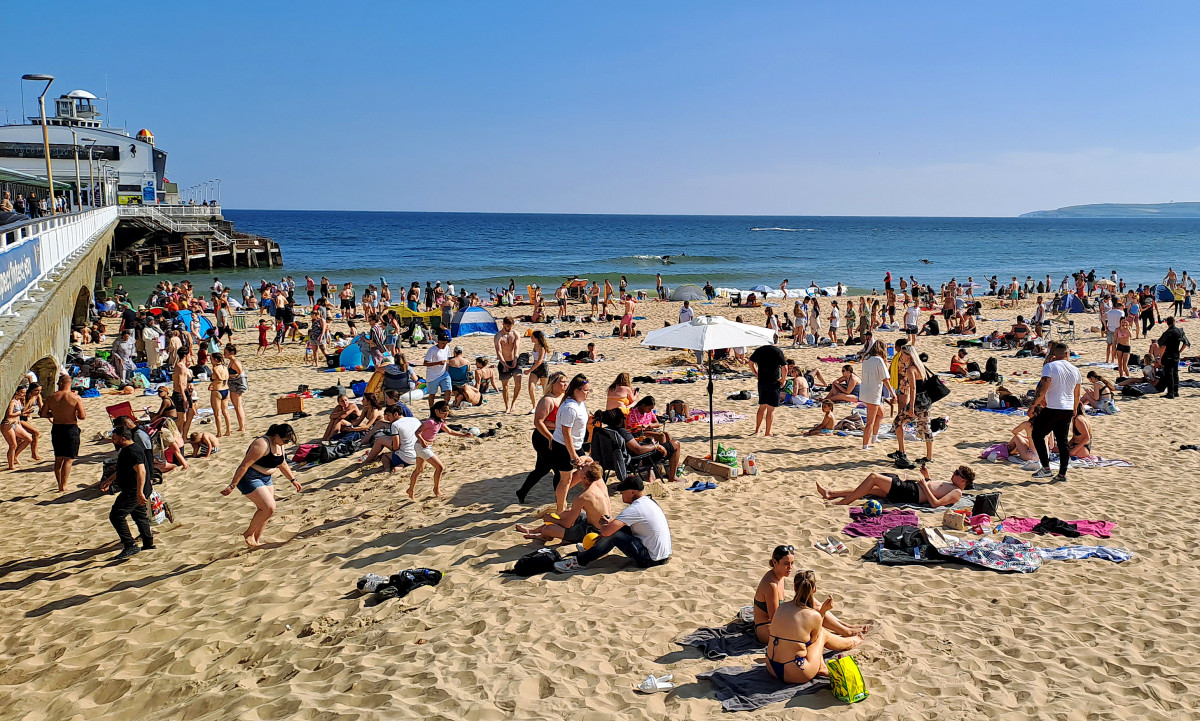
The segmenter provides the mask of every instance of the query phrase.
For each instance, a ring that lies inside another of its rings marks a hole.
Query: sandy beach
[[[276,421],[275,398],[305,383],[315,389],[370,377],[368,372],[323,373],[302,364],[303,344],[255,358],[253,330],[237,337],[249,373],[248,430],[223,439],[220,454],[168,475],[160,489],[178,521],[155,527],[157,548],[120,565],[109,562],[121,548],[107,519],[111,498],[93,489],[112,444],[94,439],[109,425],[103,408],[127,399],[113,394],[86,400],[85,442],[67,494],[55,493],[46,423],[41,421],[44,460],[5,475],[4,524],[0,547],[0,631],[3,635],[0,718],[53,719],[591,719],[711,718],[724,715],[709,685],[695,675],[725,665],[752,665],[756,655],[710,661],[674,642],[697,627],[725,625],[749,602],[774,545],[794,544],[798,568],[812,568],[844,621],[876,624],[855,655],[871,696],[849,707],[824,691],[743,715],[748,718],[812,718],[815,712],[847,719],[1185,719],[1200,705],[1199,510],[1195,503],[1200,454],[1178,446],[1200,442],[1200,394],[1186,388],[1180,400],[1118,400],[1119,415],[1092,417],[1096,454],[1133,462],[1134,468],[1073,469],[1066,484],[1034,480],[1017,465],[980,461],[979,450],[1006,439],[1019,419],[960,407],[994,386],[950,382],[951,395],[934,408],[950,422],[937,439],[933,476],[944,479],[960,463],[974,466],[980,491],[1000,490],[1008,515],[1115,521],[1112,539],[1020,536],[1036,546],[1105,545],[1132,551],[1131,561],[1048,561],[1035,574],[1002,574],[962,566],[886,567],[859,560],[874,540],[840,536],[848,511],[818,498],[813,485],[853,486],[871,471],[891,471],[892,441],[863,452],[860,438],[799,435],[820,418],[820,409],[779,408],[773,438],[750,437],[757,402],[726,400],[727,394],[755,388],[753,379],[717,381],[716,408],[747,416],[716,428],[719,441],[757,457],[761,475],[725,481],[703,494],[683,491],[700,473],[655,491],[671,525],[674,555],[666,566],[638,571],[617,552],[579,573],[519,579],[499,573],[537,545],[512,530],[554,499],[548,478],[520,505],[513,495],[533,463],[528,393],[507,416],[496,393],[481,407],[456,412],[451,421],[498,432],[487,439],[438,438],[436,449],[447,465],[442,500],[433,499],[428,471],[412,502],[404,494],[408,478],[342,460],[301,473],[304,492],[277,483],[278,510],[265,532],[266,547],[249,552],[240,537],[253,508],[242,496],[219,496],[251,439]],[[634,375],[684,371],[669,362],[682,354],[605,337],[550,340],[553,350],[579,351],[592,339],[605,362],[552,369],[583,372],[602,389],[622,370]],[[387,575],[418,566],[441,570],[443,583],[376,606],[353,586],[365,572]],[[980,364],[994,353],[1009,387],[1032,389],[1042,360],[1005,358],[1012,352],[971,351]],[[334,400],[314,397],[296,426],[301,441],[319,438]],[[674,398],[707,408],[703,381],[653,389],[660,411]],[[832,379],[841,364],[817,361],[842,349],[788,349],[784,354]],[[680,303],[640,303],[643,332],[676,320]],[[672,427],[689,455],[707,454],[707,423]],[[947,370],[955,336],[919,339],[935,370]],[[674,673],[675,692],[642,697],[632,687],[648,674]],[[1105,360],[1101,336],[1081,331],[1076,365]],[[980,331],[1008,328],[1017,312],[986,301]],[[734,309],[719,301],[695,309],[762,324],[762,309]],[[849,555],[829,556],[812,546],[832,533],[851,547]],[[490,336],[462,338],[467,357],[494,352]],[[613,324],[564,324],[563,328],[610,332]],[[922,514],[922,525],[940,525],[940,514]],[[1080,331],[1096,323],[1090,314],[1078,317]]]

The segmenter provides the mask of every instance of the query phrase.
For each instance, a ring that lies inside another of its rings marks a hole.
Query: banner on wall
[[[0,252],[0,306],[7,304],[21,293],[40,275],[39,240],[35,238],[6,249]]]

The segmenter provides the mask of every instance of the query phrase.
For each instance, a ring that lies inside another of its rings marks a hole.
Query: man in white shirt
[[[1032,427],[1031,434],[1041,467],[1033,475],[1034,479],[1049,478],[1053,475],[1049,468],[1049,453],[1045,437],[1053,432],[1059,453],[1059,471],[1052,481],[1065,481],[1070,457],[1068,450],[1068,436],[1080,404],[1081,374],[1067,359],[1070,351],[1065,343],[1055,342],[1048,347],[1047,360],[1042,369],[1042,377],[1037,388],[1037,396],[1030,409]]]
[[[920,324],[920,310],[915,300],[906,307],[904,318],[905,330],[910,344],[915,344]]]
[[[575,557],[568,558],[555,564],[555,570],[564,573],[577,571],[610,552],[614,546],[642,568],[663,565],[669,561],[672,551],[669,527],[663,511],[653,499],[643,495],[644,487],[643,482],[635,476],[630,476],[620,483],[617,488],[627,506],[616,518],[599,526],[599,536],[590,547],[583,550]]]
[[[1115,332],[1119,329],[1121,321],[1124,317],[1125,313],[1121,300],[1114,300],[1113,307],[1104,313],[1104,322],[1107,335],[1106,362],[1115,362],[1116,358],[1116,345]]]
[[[382,455],[384,468],[390,472],[394,472],[395,468],[416,464],[416,435],[421,423],[417,418],[403,416],[403,411],[399,405],[390,405],[384,411],[384,419],[390,426],[388,433],[378,438],[369,453],[364,458],[360,465],[366,466]]]
[[[679,324],[690,322],[694,317],[694,313],[690,306],[690,301],[684,301],[683,306],[679,312]]]
[[[431,413],[434,405],[438,399],[438,392],[442,391],[445,402],[450,403],[452,384],[451,379],[446,370],[451,354],[448,344],[451,336],[447,330],[443,329],[438,332],[436,344],[429,349],[425,355],[423,365],[426,369],[426,387],[425,392]]]

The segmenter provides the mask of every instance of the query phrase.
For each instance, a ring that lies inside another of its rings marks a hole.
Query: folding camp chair
[[[106,411],[111,420],[115,421],[118,418],[122,416],[128,416],[133,417],[134,413],[130,402],[127,401],[122,403],[106,407]]]
[[[592,455],[604,470],[602,479],[607,481],[608,475],[615,472],[622,480],[630,474],[637,476],[645,483],[649,482],[649,474],[653,470],[662,478],[668,478],[667,472],[660,463],[656,464],[652,460],[653,452],[634,456],[625,445],[618,433],[608,428],[595,428],[593,432],[592,445]]]
[[[1069,338],[1070,340],[1075,341],[1076,339],[1075,326],[1075,321],[1071,320],[1065,323],[1065,328],[1062,322],[1057,323],[1054,327],[1057,340],[1064,340]]]

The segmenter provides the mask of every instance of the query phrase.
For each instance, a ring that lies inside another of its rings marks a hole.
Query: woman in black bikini
[[[1094,371],[1089,371],[1086,376],[1087,381],[1093,386],[1081,396],[1081,403],[1085,406],[1089,406],[1099,409],[1103,400],[1113,400],[1115,387],[1109,380]]]
[[[296,443],[295,432],[289,424],[272,424],[264,436],[255,439],[250,445],[242,461],[235,471],[232,482],[221,491],[221,495],[228,496],[235,487],[255,504],[256,510],[247,530],[243,534],[246,544],[253,549],[261,546],[261,537],[266,524],[276,510],[272,476],[277,468],[291,482],[297,492],[302,491],[302,486],[296,479],[285,458],[285,445]]]
[[[782,681],[791,684],[804,684],[819,675],[828,675],[822,655],[825,650],[848,651],[863,642],[860,636],[842,637],[823,628],[824,619],[834,606],[831,595],[818,607],[814,606],[816,579],[814,570],[797,572],[794,582],[795,597],[792,601],[780,604],[768,628],[768,642],[766,656],[768,673]]]
[[[770,569],[758,584],[753,601],[755,634],[758,640],[765,643],[768,638],[768,627],[777,609],[785,600],[785,581],[791,574],[794,564],[794,546],[784,545],[775,548],[769,563]]]

